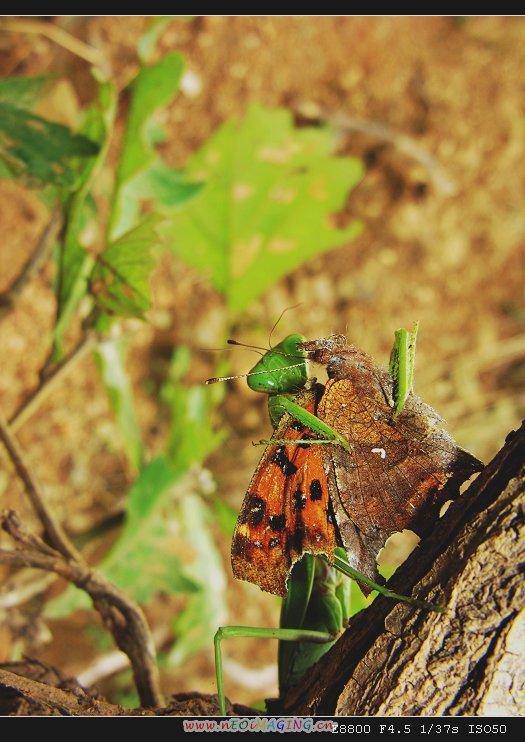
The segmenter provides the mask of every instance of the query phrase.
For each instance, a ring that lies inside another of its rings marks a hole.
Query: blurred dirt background
[[[518,17],[213,17],[175,20],[162,35],[158,53],[180,49],[188,63],[181,93],[162,121],[171,135],[162,152],[172,165],[181,166],[225,119],[243,114],[250,101],[292,109],[300,123],[339,120],[341,153],[358,156],[365,165],[365,177],[349,199],[347,213],[365,225],[359,240],[312,261],[265,294],[230,332],[239,340],[265,346],[276,318],[289,306],[275,337],[297,330],[312,339],[340,331],[386,365],[394,329],[420,321],[415,390],[441,413],[458,442],[487,462],[524,415],[525,361],[524,233],[525,19]],[[53,504],[72,533],[80,533],[121,506],[132,479],[94,363],[88,355],[21,429],[18,437]],[[174,346],[181,341],[201,349],[218,347],[217,332],[223,317],[221,302],[203,280],[175,258],[166,255],[154,279],[155,302],[150,325],[129,324],[132,351],[129,368],[135,384],[140,421],[150,455],[160,448],[164,431],[155,402],[145,389],[162,372]],[[22,293],[15,310],[0,324],[0,409],[8,418],[38,383],[39,371],[49,351],[54,315],[51,263]],[[41,36],[0,32],[0,76],[54,73],[62,81],[42,104],[43,114],[74,127],[79,108],[88,103],[93,90],[87,63]],[[223,412],[229,439],[208,463],[220,496],[238,508],[261,452],[250,444],[269,433],[264,404],[239,381],[230,386]],[[46,626],[38,620],[39,600],[32,600],[10,625],[0,625],[0,661],[20,652],[37,655],[68,673],[76,674],[93,663],[91,645],[77,633],[83,619]],[[35,195],[12,182],[0,181],[0,291],[7,287],[31,252],[50,215]],[[99,49],[109,58],[120,88],[137,72],[136,43],[148,20],[144,17],[78,17],[48,19]],[[240,640],[226,651],[232,662],[226,682],[229,697],[247,704],[276,692],[273,643]],[[273,625],[278,621],[278,601],[250,586],[236,586],[230,578],[230,624]],[[211,648],[163,681],[167,690],[214,692]],[[0,505],[28,510],[4,457],[0,474]],[[233,369],[242,374],[254,363],[254,355],[242,350],[232,353]],[[194,382],[210,376],[209,354],[204,353],[193,373]],[[227,561],[229,544],[222,546]]]

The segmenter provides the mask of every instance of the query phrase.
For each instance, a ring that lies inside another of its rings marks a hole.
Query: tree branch
[[[14,511],[7,511],[1,518],[0,525],[15,541],[21,547],[16,550],[0,550],[0,563],[18,567],[32,567],[56,573],[90,595],[105,624],[113,635],[118,646],[130,658],[139,695],[144,706],[159,706],[163,703],[155,657],[155,648],[146,620],[139,606],[133,603],[126,594],[100,574],[93,570],[82,560],[68,558],[46,544],[40,538],[23,527]]]
[[[28,663],[10,663],[6,666],[0,666],[0,689],[5,688],[14,691],[30,703],[40,705],[58,712],[63,715],[84,716],[218,716],[218,707],[216,697],[198,693],[184,693],[176,694],[171,698],[169,706],[152,709],[127,709],[88,695],[83,688],[69,678],[60,685],[67,684],[67,688],[57,686],[51,682],[43,682],[32,677]],[[253,715],[254,711],[245,707],[235,706],[234,712],[244,715],[249,714]]]

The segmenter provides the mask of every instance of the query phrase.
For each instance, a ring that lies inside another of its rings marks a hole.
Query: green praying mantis
[[[333,645],[350,617],[350,577],[356,580],[386,597],[435,611],[443,611],[442,607],[395,593],[387,588],[374,582],[348,565],[345,550],[337,546],[332,564],[322,557],[307,553],[294,565],[288,580],[288,594],[282,601],[280,628],[262,628],[239,626],[219,627],[214,639],[217,691],[221,716],[227,714],[223,679],[221,645],[221,639],[235,637],[270,638],[279,639],[278,659],[280,696],[299,681],[309,668]],[[285,412],[318,435],[317,439],[308,441],[308,445],[338,445],[349,451],[348,441],[320,419],[296,403],[295,398],[308,382],[307,360],[305,352],[296,346],[305,339],[298,334],[289,336],[268,351],[247,375],[248,386],[253,390],[268,394],[269,416],[275,429]],[[416,339],[418,327],[417,322],[412,330],[397,329],[390,357],[389,370],[393,380],[393,418],[401,412],[412,389]],[[297,441],[275,440],[271,443],[297,444]]]

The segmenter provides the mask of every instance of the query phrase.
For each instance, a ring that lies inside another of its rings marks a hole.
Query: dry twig
[[[0,320],[10,312],[13,308],[17,299],[28,282],[38,272],[47,256],[49,250],[59,231],[62,219],[62,213],[60,208],[56,207],[53,211],[49,222],[42,233],[34,251],[25,264],[21,272],[6,291],[0,294]]]
[[[33,19],[15,18],[3,19],[0,25],[0,30],[33,34],[39,34],[48,38],[55,43],[91,64],[96,66],[104,63],[105,59],[104,55],[97,49],[85,43],[73,36],[63,29],[53,23]]]
[[[0,550],[0,563],[21,567],[33,567],[58,574],[90,595],[105,624],[111,632],[117,644],[129,657],[133,670],[135,682],[143,705],[147,707],[163,705],[163,699],[155,656],[155,648],[147,622],[141,609],[127,595],[101,575],[87,565],[53,517],[46,504],[41,488],[26,463],[21,449],[4,419],[0,415],[0,438],[7,450],[19,476],[22,480],[33,505],[41,520],[48,543],[22,526],[13,510],[2,516],[1,526],[18,544],[17,550]]]
[[[9,420],[9,426],[12,432],[18,431],[25,423],[37,410],[43,402],[53,390],[71,370],[75,364],[83,358],[96,344],[96,336],[91,332],[87,332],[76,346],[41,382]]]

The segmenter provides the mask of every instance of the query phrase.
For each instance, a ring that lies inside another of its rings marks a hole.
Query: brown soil
[[[458,442],[486,462],[524,415],[525,358],[524,231],[525,19],[518,17],[213,17],[175,20],[161,36],[161,51],[180,49],[201,86],[199,94],[181,93],[162,121],[171,136],[162,151],[169,162],[180,167],[225,119],[242,115],[250,101],[291,108],[303,121],[306,114],[320,121],[340,114],[353,117],[341,136],[341,152],[362,158],[367,173],[349,200],[348,212],[364,222],[363,235],[352,243],[312,261],[256,301],[231,333],[243,340],[266,346],[271,326],[284,308],[301,305],[285,314],[278,335],[297,330],[312,338],[340,331],[385,364],[394,329],[420,321],[416,382],[417,392],[440,411]],[[110,409],[92,360],[87,356],[23,427],[18,436],[52,504],[72,532],[79,533],[119,507],[134,476],[122,452]],[[149,325],[130,325],[131,371],[136,386],[140,420],[150,454],[163,446],[157,405],[143,389],[176,343],[185,342],[198,347],[218,347],[217,330],[223,316],[219,298],[179,261],[165,256],[154,280],[155,304]],[[49,351],[54,313],[51,263],[22,293],[14,311],[0,323],[0,410],[8,418],[38,383],[38,373]],[[78,107],[87,103],[93,90],[86,63],[41,36],[0,33],[0,76],[55,73],[66,81],[46,104],[46,115],[73,125]],[[223,411],[231,436],[209,463],[221,496],[238,507],[260,453],[249,442],[269,434],[263,404],[239,383],[233,384]],[[77,623],[52,626],[53,638],[37,619],[34,604],[1,629],[0,660],[35,653],[72,674],[93,662],[93,647],[86,639],[79,643]],[[0,182],[1,263],[0,292],[9,284],[31,252],[49,215],[35,195],[10,181]],[[111,61],[116,80],[122,88],[136,72],[136,43],[147,21],[144,17],[60,17],[51,21],[102,50]],[[278,601],[229,579],[230,623],[261,625],[278,621]],[[164,680],[168,690],[214,692],[211,647]],[[272,665],[275,647],[240,640],[227,654],[261,677],[260,665]],[[30,515],[8,465],[0,471],[0,503]],[[227,693],[241,703],[275,693],[274,680],[248,691],[229,674]],[[239,351],[231,360],[237,372],[247,371],[254,357]],[[149,613],[153,624],[166,618],[160,605]],[[211,373],[203,361],[194,378],[203,378]],[[421,152],[433,157],[430,168],[420,162]]]

